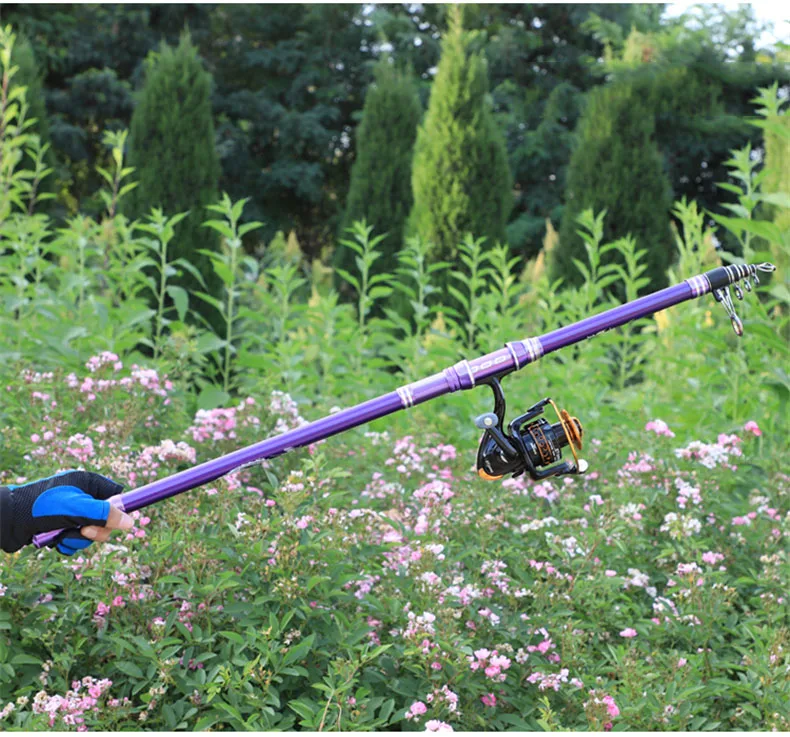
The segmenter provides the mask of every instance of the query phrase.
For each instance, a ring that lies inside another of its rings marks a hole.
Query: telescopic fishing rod
[[[534,480],[586,471],[588,464],[576,454],[582,447],[583,428],[580,422],[546,398],[509,423],[505,431],[505,398],[500,382],[503,377],[536,361],[548,354],[685,301],[710,293],[723,305],[738,336],[743,335],[743,324],[736,313],[730,292],[731,284],[738,299],[744,299],[740,281],[749,292],[759,282],[758,272],[774,272],[773,263],[719,267],[680,283],[537,337],[510,342],[503,348],[472,360],[462,360],[441,372],[401,387],[391,392],[273,437],[111,498],[110,503],[126,512],[135,511],[216,480],[230,473],[324,439],[371,421],[449,393],[487,385],[494,392],[494,411],[478,417],[474,422],[483,432],[477,455],[477,472],[482,479],[495,480],[509,474],[516,476],[526,472]],[[37,548],[54,545],[64,529],[36,535],[33,540]],[[542,415],[547,405],[551,405],[559,417],[554,425]],[[574,460],[562,460],[562,447],[570,448]]]

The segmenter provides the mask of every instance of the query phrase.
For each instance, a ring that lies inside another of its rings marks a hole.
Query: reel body
[[[510,423],[507,432],[503,431],[506,405],[500,381],[495,377],[488,382],[494,392],[495,402],[494,412],[486,413],[476,418],[475,423],[484,433],[480,441],[477,457],[477,471],[479,476],[487,480],[498,480],[508,473],[516,477],[525,472],[535,481],[554,476],[583,473],[588,467],[587,462],[577,457],[576,451],[582,448],[583,428],[578,419],[569,415],[565,410],[559,410],[550,398],[543,399]],[[547,405],[551,405],[557,413],[559,421],[553,424],[542,415]],[[573,461],[562,461],[562,448],[569,446],[573,454]]]

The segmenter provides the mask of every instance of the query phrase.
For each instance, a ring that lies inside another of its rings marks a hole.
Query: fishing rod
[[[559,409],[550,398],[544,399],[505,426],[506,402],[500,379],[548,354],[685,301],[711,293],[725,309],[737,336],[743,335],[743,325],[736,312],[730,292],[731,284],[738,300],[743,300],[741,281],[748,292],[759,283],[758,272],[773,273],[775,265],[767,263],[723,266],[690,278],[680,283],[537,337],[507,343],[503,348],[472,360],[462,360],[441,372],[398,388],[394,391],[273,437],[111,498],[110,503],[126,512],[135,511],[216,480],[226,475],[396,412],[456,391],[488,385],[494,393],[494,411],[476,417],[475,423],[483,432],[477,455],[477,472],[482,479],[495,480],[509,474],[516,476],[526,472],[534,480],[563,475],[584,473],[589,465],[577,453],[582,447],[583,428],[578,419]],[[33,541],[37,548],[55,545],[63,529],[35,535]],[[559,420],[552,424],[543,414],[549,404],[555,411]],[[562,448],[570,447],[573,460],[562,460]]]

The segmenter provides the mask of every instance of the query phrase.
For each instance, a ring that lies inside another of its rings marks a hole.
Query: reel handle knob
[[[491,411],[480,415],[474,420],[475,426],[482,430],[491,430],[497,427],[499,423],[497,415]]]

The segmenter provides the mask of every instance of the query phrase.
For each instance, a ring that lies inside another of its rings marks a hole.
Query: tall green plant
[[[460,245],[460,261],[466,270],[454,270],[451,275],[459,286],[451,285],[447,289],[461,307],[459,311],[452,310],[453,315],[449,320],[459,334],[464,336],[464,347],[469,353],[478,349],[478,336],[481,332],[485,322],[483,295],[488,290],[490,279],[494,273],[490,263],[490,257],[483,248],[484,238],[474,238],[468,233]]]
[[[0,30],[0,71],[2,75],[0,82],[0,222],[4,221],[16,208],[20,211],[25,209],[24,202],[30,191],[30,181],[33,177],[33,173],[22,165],[26,147],[30,145],[34,135],[31,130],[34,120],[29,117],[29,105],[26,98],[26,87],[12,83],[20,68],[12,63],[12,56],[17,37],[9,26]]]
[[[430,103],[424,120],[418,131],[412,173],[414,203],[407,231],[435,245],[433,259],[438,261],[452,259],[457,255],[460,243],[468,233],[487,239],[488,246],[506,240],[505,228],[511,205],[511,179],[504,140],[492,116],[486,62],[482,52],[472,50],[473,36],[463,30],[462,9],[455,5],[450,14],[450,24],[442,42],[442,53],[431,91]]]
[[[223,253],[217,253],[208,249],[199,250],[210,261],[212,269],[222,282],[224,289],[223,300],[202,291],[197,292],[196,296],[217,310],[222,319],[222,331],[203,348],[207,350],[213,349],[213,357],[221,383],[221,394],[214,388],[208,388],[209,395],[204,394],[203,401],[207,403],[222,403],[229,399],[231,389],[235,388],[232,358],[237,352],[234,340],[238,340],[239,302],[242,284],[254,284],[258,274],[258,264],[253,258],[244,254],[242,237],[263,225],[258,222],[240,223],[246,199],[233,202],[226,192],[218,204],[208,205],[207,210],[223,215],[223,219],[210,219],[203,225],[219,233],[223,240]]]
[[[136,172],[139,186],[130,198],[127,213],[132,217],[141,217],[156,206],[166,213],[189,212],[175,233],[169,249],[174,258],[183,258],[194,264],[203,275],[210,293],[216,296],[221,285],[212,268],[211,253],[217,253],[217,240],[201,227],[204,207],[218,200],[219,161],[214,144],[214,130],[211,103],[211,76],[204,69],[188,34],[183,34],[177,49],[163,44],[158,54],[151,55],[147,61],[145,81],[131,121],[129,159]],[[200,287],[199,282],[188,272],[172,281],[191,292]]]
[[[397,264],[397,254],[402,245],[404,225],[412,206],[411,173],[414,142],[422,111],[416,84],[411,73],[394,67],[390,59],[384,57],[376,67],[376,78],[366,95],[361,122],[356,131],[356,159],[351,171],[351,181],[340,233],[345,233],[356,220],[375,224],[378,231],[384,234],[380,247],[381,257],[378,267],[383,271],[393,271]],[[335,251],[334,264],[347,271],[353,266],[354,249],[340,248]],[[336,284],[340,285],[344,281],[336,275]]]
[[[27,116],[31,123],[30,132],[37,134],[31,141],[22,163],[22,168],[35,172],[31,183],[31,195],[29,199],[28,211],[32,213],[36,205],[55,198],[55,179],[49,175],[54,171],[55,158],[51,145],[49,124],[44,95],[43,75],[37,62],[32,45],[26,37],[20,36],[14,45],[10,62],[17,68],[12,84],[16,86],[25,86],[25,98],[28,104]]]
[[[760,89],[759,94],[753,101],[759,106],[757,110],[759,117],[751,122],[764,130],[764,160],[763,201],[767,207],[764,214],[771,219],[785,239],[790,238],[790,109],[786,99],[781,99],[778,94],[778,84],[774,83],[771,87]],[[790,291],[790,248],[778,241],[773,240],[769,243],[771,255],[779,270],[776,281]]]
[[[180,322],[184,320],[189,304],[189,295],[182,287],[168,284],[169,279],[178,273],[176,267],[180,266],[192,271],[198,280],[202,280],[200,274],[184,259],[169,260],[168,246],[175,236],[175,226],[186,217],[186,213],[179,213],[170,218],[166,217],[160,209],[154,208],[147,217],[147,221],[136,225],[137,229],[149,234],[150,238],[143,239],[143,243],[150,252],[151,258],[143,265],[153,267],[159,279],[148,279],[148,286],[156,300],[156,310],[152,340],[141,341],[153,350],[153,358],[157,360],[162,350],[165,327],[170,323],[169,312],[174,310]],[[168,309],[165,303],[166,295],[171,297],[173,304]]]

